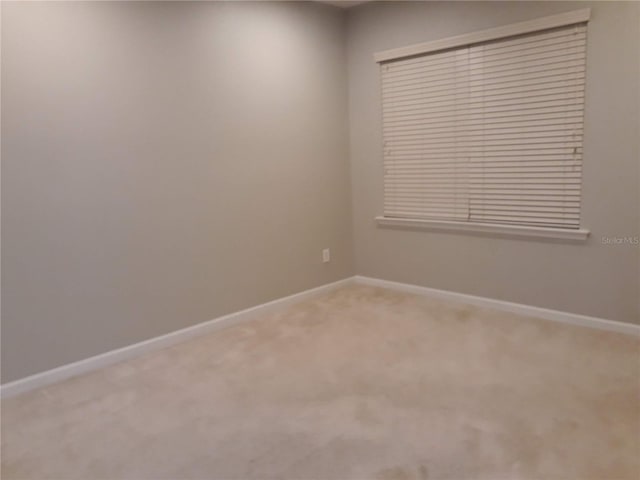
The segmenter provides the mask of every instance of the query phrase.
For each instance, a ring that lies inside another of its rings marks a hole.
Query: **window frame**
[[[538,32],[544,30],[588,22],[590,18],[590,7],[550,16],[447,38],[378,52],[374,54],[375,61],[379,63],[402,59],[407,57],[431,53],[441,50],[462,47],[477,43],[501,39],[512,36]],[[546,227],[512,224],[470,222],[464,221],[376,216],[375,220],[378,226],[384,227],[421,229],[454,232],[464,232],[535,238],[553,238],[574,241],[585,241],[589,235],[589,230],[580,225],[577,229]]]

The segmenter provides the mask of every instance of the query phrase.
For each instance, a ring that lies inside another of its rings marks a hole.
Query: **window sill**
[[[377,216],[375,219],[378,226],[385,227],[407,228],[439,231],[460,232],[491,234],[529,238],[548,238],[573,241],[585,241],[589,235],[589,230],[583,229],[562,229],[543,227],[481,223],[449,221],[414,219],[400,218]]]

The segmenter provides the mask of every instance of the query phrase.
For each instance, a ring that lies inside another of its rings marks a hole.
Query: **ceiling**
[[[364,3],[369,0],[352,1],[346,0],[336,0],[332,1],[328,0],[318,0],[322,3],[324,3],[336,6],[343,8],[347,8]]]

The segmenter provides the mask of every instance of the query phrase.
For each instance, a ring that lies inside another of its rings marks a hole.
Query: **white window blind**
[[[580,226],[580,201],[586,44],[586,23],[581,23],[394,60],[382,61],[381,66],[384,149],[384,217],[446,220],[576,229]]]

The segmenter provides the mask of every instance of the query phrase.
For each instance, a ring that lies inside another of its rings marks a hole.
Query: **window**
[[[580,202],[586,57],[586,25],[589,9],[377,54],[381,69],[384,152],[384,214],[380,223],[414,223],[477,226],[485,229],[503,225],[496,231],[509,231],[517,228],[575,238],[586,237],[587,231],[580,228]]]

